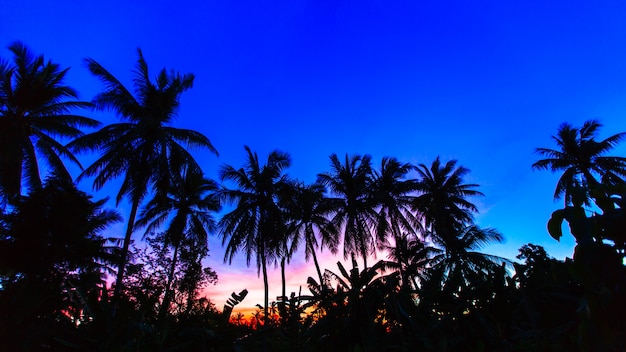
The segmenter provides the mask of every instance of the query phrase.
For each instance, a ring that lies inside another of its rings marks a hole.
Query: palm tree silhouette
[[[395,237],[393,244],[382,246],[387,252],[388,258],[392,264],[392,267],[398,269],[401,279],[401,287],[405,290],[418,289],[418,280],[421,281],[425,278],[425,273],[430,264],[430,260],[432,256],[434,248],[428,246],[419,238],[413,234],[408,234],[404,233]]]
[[[171,180],[185,168],[192,172],[201,173],[200,167],[185,147],[203,147],[217,154],[209,139],[197,131],[169,127],[177,113],[181,94],[191,88],[195,76],[162,69],[157,76],[155,82],[150,81],[149,70],[141,50],[138,50],[138,58],[134,74],[134,95],[109,72],[93,59],[86,59],[87,67],[105,86],[105,90],[94,97],[93,102],[96,108],[115,112],[123,122],[108,125],[97,131],[78,138],[68,145],[75,152],[100,151],[101,155],[94,163],[83,171],[81,177],[95,176],[93,186],[97,191],[111,180],[123,175],[123,181],[116,198],[118,204],[124,197],[128,197],[132,205],[126,229],[116,283],[116,299],[120,296],[125,269],[128,259],[128,250],[138,208],[151,188],[161,193],[166,191]]]
[[[338,230],[328,217],[333,211],[334,207],[333,200],[325,197],[325,188],[322,184],[316,183],[309,185],[299,183],[290,188],[291,192],[284,205],[285,210],[289,219],[289,231],[294,235],[293,244],[296,249],[300,242],[304,239],[305,249],[305,259],[308,261],[312,256],[320,282],[324,281],[323,280],[322,274],[316,254],[316,249],[322,249],[326,246],[333,253],[337,252],[339,241],[338,234]]]
[[[91,196],[77,189],[73,182],[53,175],[45,179],[42,187],[34,189],[27,195],[19,198],[9,213],[0,216],[2,231],[0,235],[0,265],[2,272],[0,283],[3,288],[0,302],[3,324],[0,346],[1,350],[21,350],[22,348],[4,346],[21,341],[36,341],[38,334],[33,330],[41,330],[41,321],[48,320],[58,323],[70,316],[76,324],[88,324],[97,316],[90,306],[95,300],[105,300],[100,288],[106,285],[105,270],[116,254],[108,248],[102,234],[110,225],[121,220],[120,214],[104,208],[107,199],[94,201]]]
[[[367,268],[367,256],[373,252],[375,246],[372,228],[377,218],[376,206],[370,194],[372,182],[371,158],[368,154],[364,156],[356,155],[350,157],[346,155],[343,165],[335,153],[329,157],[331,161],[331,171],[326,173],[318,174],[318,181],[329,188],[332,193],[337,196],[340,202],[338,202],[331,220],[336,228],[343,230],[343,236],[344,258],[348,258],[351,253],[356,253],[362,257],[364,262],[364,268]]]
[[[417,189],[420,194],[415,198],[413,204],[414,208],[422,218],[425,226],[426,233],[433,235],[442,239],[455,238],[459,229],[472,222],[473,218],[472,212],[477,212],[477,207],[466,198],[484,195],[475,189],[479,185],[463,183],[463,177],[470,171],[462,166],[456,166],[457,160],[451,160],[442,166],[438,156],[430,167],[420,163],[415,169],[418,173],[420,179],[417,183]]]
[[[574,128],[570,123],[564,123],[559,127],[556,135],[552,136],[559,149],[536,148],[535,152],[547,158],[537,161],[532,165],[533,169],[543,170],[549,169],[553,172],[564,172],[557,183],[554,195],[555,200],[563,197],[566,206],[573,203],[588,203],[590,196],[589,192],[592,187],[597,186],[600,182],[610,184],[624,184],[623,178],[626,174],[626,158],[620,157],[603,156],[613,148],[626,136],[626,132],[618,133],[600,141],[596,140],[598,130],[603,126],[597,121],[588,119],[581,128]],[[577,189],[582,191],[580,197],[575,193]],[[600,181],[596,177],[601,177]]]
[[[462,228],[454,238],[445,238],[433,237],[435,244],[442,249],[430,248],[433,255],[430,261],[431,271],[437,273],[436,277],[443,278],[445,289],[455,290],[477,285],[488,279],[489,275],[503,262],[508,263],[508,260],[500,257],[479,252],[484,246],[494,243],[500,243],[505,239],[497,230],[490,228],[481,228],[475,225],[469,225]]]
[[[247,158],[243,168],[237,169],[229,165],[224,165],[219,172],[222,181],[233,181],[236,185],[236,189],[223,188],[217,193],[222,201],[236,204],[235,208],[223,216],[219,222],[220,234],[223,240],[223,245],[227,243],[224,261],[231,263],[234,256],[239,250],[244,250],[248,266],[254,253],[256,257],[257,271],[262,272],[264,284],[264,318],[268,319],[269,296],[267,263],[280,256],[283,238],[287,233],[287,229],[285,216],[279,204],[279,195],[282,187],[287,187],[289,180],[283,171],[291,165],[290,155],[275,150],[269,154],[265,166],[259,163],[258,155],[246,145]]]
[[[205,179],[202,175],[185,169],[181,177],[175,178],[175,182],[170,185],[166,193],[151,200],[142,211],[135,226],[147,226],[145,235],[155,232],[165,224],[169,223],[163,235],[164,245],[173,247],[172,263],[168,274],[164,298],[159,313],[159,319],[162,320],[166,315],[173,296],[172,285],[181,245],[207,248],[208,233],[215,229],[216,225],[213,215],[221,209],[218,199],[214,195],[218,188],[216,181]]]
[[[64,85],[63,81],[69,69],[61,69],[59,65],[49,61],[45,63],[43,55],[34,56],[24,44],[17,42],[8,47],[13,54],[13,63],[0,59],[0,196],[13,203],[21,193],[22,181],[31,190],[40,188],[42,184],[38,162],[42,160],[46,162],[52,173],[67,180],[72,179],[60,157],[66,158],[80,167],[80,163],[65,145],[55,138],[76,138],[83,134],[80,127],[97,127],[100,122],[81,116],[73,115],[72,110],[89,107],[90,103],[77,101],[78,93],[71,87]]]

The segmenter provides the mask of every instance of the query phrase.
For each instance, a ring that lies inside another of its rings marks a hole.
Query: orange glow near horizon
[[[242,313],[247,318],[257,310],[256,304],[263,305],[264,297],[263,281],[262,276],[258,276],[256,268],[253,264],[249,267],[245,266],[245,262],[234,262],[230,266],[211,259],[207,264],[217,271],[219,281],[216,285],[207,287],[201,294],[210,299],[221,312],[224,305],[233,292],[237,293],[244,289],[250,291],[245,299],[239,304],[234,307],[231,317],[238,313]],[[306,262],[303,251],[298,251],[293,257],[290,264],[286,268],[286,293],[288,297],[293,292],[297,295],[310,295],[306,278],[311,277],[319,281],[318,275],[312,259]],[[341,262],[348,272],[352,266],[350,259],[345,260],[341,254],[332,254],[327,249],[317,254],[321,272],[327,269],[341,276],[336,262]],[[281,281],[280,268],[270,265],[268,268],[269,302],[277,301],[277,297],[281,295],[282,285]],[[382,259],[387,260],[387,255],[383,252],[378,252],[368,258],[368,266]],[[358,269],[362,270],[363,258],[357,258]],[[214,258],[213,254],[210,259]]]

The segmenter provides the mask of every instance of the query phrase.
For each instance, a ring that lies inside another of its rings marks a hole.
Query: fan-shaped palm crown
[[[99,190],[106,182],[124,174],[124,180],[117,197],[118,202],[127,194],[133,200],[142,200],[148,189],[165,190],[173,175],[178,175],[183,166],[194,172],[201,173],[200,167],[188,151],[186,147],[204,147],[217,154],[209,139],[197,131],[175,128],[170,126],[177,113],[181,94],[192,87],[194,76],[190,74],[180,74],[162,69],[157,76],[155,82],[151,82],[147,64],[140,49],[138,52],[138,59],[135,71],[134,84],[135,96],[109,72],[93,59],[86,59],[89,70],[105,85],[105,90],[92,99],[97,109],[114,111],[123,122],[109,125],[96,132],[86,135],[69,144],[77,152],[97,150],[102,152],[101,156],[83,172],[83,176],[95,176],[94,187]]]
[[[470,171],[462,166],[457,166],[457,160],[451,160],[442,166],[438,156],[429,169],[426,165],[421,164],[415,168],[420,178],[416,187],[420,194],[414,199],[414,207],[422,216],[427,229],[438,236],[453,235],[459,229],[473,220],[472,212],[477,212],[477,207],[466,198],[484,195],[475,189],[479,185],[463,183],[463,177]]]
[[[180,176],[183,169],[201,174],[201,168],[185,147],[204,147],[217,154],[217,152],[207,137],[196,131],[176,128],[169,126],[178,112],[180,95],[191,87],[195,76],[191,74],[182,74],[162,69],[157,76],[155,82],[151,82],[147,64],[140,49],[138,52],[138,58],[134,75],[134,95],[114,76],[93,59],[86,59],[87,67],[104,85],[104,91],[94,97],[93,102],[96,108],[115,112],[123,122],[108,125],[93,133],[80,137],[68,145],[75,152],[98,151],[102,154],[92,165],[85,169],[81,176],[94,176],[94,188],[99,189],[111,180],[123,175],[123,180],[116,199],[118,204],[124,196],[128,196],[132,204],[124,240],[116,287],[116,298],[120,295],[126,262],[137,209],[150,189],[154,190],[158,193],[167,191],[171,181]]]
[[[346,155],[343,165],[337,155],[333,153],[330,157],[332,171],[318,175],[318,181],[328,187],[333,194],[340,200],[332,218],[333,224],[339,229],[343,229],[344,258],[348,258],[349,253],[356,253],[362,257],[366,268],[367,256],[374,251],[374,240],[372,228],[374,226],[377,215],[375,202],[370,195],[372,180],[371,158],[368,154],[364,156],[356,155],[350,157]]]
[[[415,234],[416,229],[420,227],[419,221],[412,211],[411,206],[413,202],[417,185],[415,180],[406,178],[408,174],[412,169],[411,165],[407,163],[401,163],[396,158],[383,157],[379,170],[373,170],[373,180],[370,194],[378,209],[376,224],[376,232],[379,245],[383,246],[389,236],[396,238],[401,237],[402,233]]]
[[[532,165],[533,169],[548,169],[554,172],[564,172],[557,183],[554,195],[555,200],[563,197],[566,204],[572,204],[575,189],[580,189],[584,191],[583,203],[588,201],[590,188],[599,183],[618,184],[624,182],[623,178],[626,174],[626,158],[622,157],[605,156],[605,154],[615,147],[626,135],[626,133],[618,133],[600,141],[596,140],[598,130],[602,126],[598,121],[590,120],[585,122],[581,128],[574,128],[570,123],[563,123],[559,128],[556,135],[552,136],[559,149],[537,148],[535,152],[547,158],[537,161]]]
[[[274,151],[269,154],[265,165],[261,165],[257,154],[246,145],[247,159],[243,168],[237,169],[229,165],[222,166],[219,173],[222,181],[230,181],[237,185],[235,189],[223,188],[217,193],[221,200],[231,203],[235,203],[235,208],[223,216],[219,223],[220,235],[226,245],[225,261],[231,262],[235,254],[242,249],[245,253],[248,266],[254,253],[256,257],[256,263],[258,271],[263,273],[265,294],[264,311],[266,318],[269,301],[268,295],[267,263],[278,257],[283,249],[284,237],[287,233],[286,219],[279,205],[279,195],[281,190],[289,181],[287,175],[283,171],[291,165],[291,159],[288,154],[278,151]]]
[[[13,55],[13,62],[0,60],[0,193],[11,201],[21,194],[22,180],[30,190],[40,188],[42,184],[38,162],[44,160],[52,172],[58,176],[70,181],[71,177],[60,157],[68,159],[80,167],[80,164],[73,154],[56,138],[75,138],[82,135],[81,127],[96,127],[100,124],[92,119],[71,114],[74,109],[90,107],[89,103],[77,101],[78,93],[63,82],[68,71],[49,61],[45,62],[43,56],[34,56],[24,44],[17,42],[8,47]]]
[[[302,239],[305,243],[305,259],[308,260],[312,256],[321,283],[322,275],[316,255],[316,249],[325,247],[329,248],[331,252],[336,253],[339,240],[338,231],[328,217],[333,211],[335,207],[333,200],[325,197],[325,187],[317,182],[308,186],[301,183],[297,183],[287,188],[288,193],[284,200],[283,204],[289,223],[289,232],[293,234],[292,245],[292,251],[297,248]]]

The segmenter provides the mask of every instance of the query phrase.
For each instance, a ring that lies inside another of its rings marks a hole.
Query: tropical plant
[[[0,234],[0,309],[3,313],[0,322],[3,327],[0,332],[0,350],[38,350],[42,345],[54,349],[62,349],[55,331],[62,330],[68,325],[88,324],[95,316],[91,302],[104,299],[103,290],[106,285],[105,274],[109,263],[113,262],[118,252],[106,246],[106,240],[101,235],[106,228],[120,219],[118,213],[102,208],[106,200],[92,201],[90,196],[78,190],[72,182],[65,179],[47,178],[42,187],[20,198],[11,211],[0,218],[4,230]]]
[[[387,242],[390,237],[396,243],[406,241],[408,233],[416,238],[417,232],[422,228],[418,218],[411,209],[416,188],[416,180],[405,178],[412,169],[411,165],[407,163],[400,163],[396,158],[384,157],[378,170],[373,170],[373,177],[370,195],[377,207],[376,234],[379,248],[389,248]],[[408,279],[405,273],[406,266],[398,266],[403,286],[408,285]]]
[[[118,299],[122,288],[125,267],[128,261],[128,251],[138,208],[150,190],[165,192],[173,179],[180,176],[182,170],[187,168],[190,172],[201,173],[201,168],[185,147],[202,147],[218,154],[209,139],[197,131],[175,128],[170,126],[177,113],[181,94],[192,87],[194,76],[162,69],[157,76],[155,82],[150,81],[149,69],[140,49],[138,52],[138,58],[134,75],[134,95],[113,75],[93,59],[85,60],[89,69],[105,86],[105,90],[94,97],[93,102],[96,108],[115,112],[123,122],[111,124],[97,131],[78,138],[68,145],[74,152],[101,151],[99,158],[81,173],[81,177],[95,176],[93,186],[97,191],[113,179],[123,175],[123,181],[116,198],[117,204],[127,195],[132,205],[124,238],[121,261],[118,266],[116,285],[116,295]]]
[[[166,193],[156,197],[148,203],[142,211],[135,226],[147,226],[144,236],[155,233],[167,223],[167,228],[162,236],[165,245],[173,248],[173,254],[165,288],[165,294],[159,314],[161,320],[165,317],[173,296],[172,287],[175,271],[179,258],[179,250],[182,244],[206,249],[209,232],[214,230],[216,223],[212,215],[220,210],[220,204],[214,193],[218,188],[217,182],[205,178],[201,175],[186,168],[180,178],[175,178],[174,183],[170,184]]]
[[[457,160],[451,160],[442,166],[438,156],[430,167],[420,163],[415,169],[420,177],[416,187],[419,193],[415,198],[413,205],[416,212],[421,215],[425,227],[426,233],[439,237],[440,239],[455,238],[458,230],[473,220],[473,212],[477,212],[477,207],[466,198],[480,196],[484,194],[474,189],[479,185],[463,183],[463,177],[470,171],[462,166],[457,166]]]
[[[280,257],[280,252],[283,248],[283,239],[288,233],[284,213],[279,204],[279,195],[282,188],[288,186],[289,181],[284,171],[291,165],[291,160],[288,154],[278,151],[274,151],[269,154],[265,164],[261,165],[257,154],[251,151],[250,147],[246,146],[247,160],[242,168],[236,169],[229,165],[224,165],[219,172],[222,181],[230,181],[236,184],[235,190],[224,187],[217,193],[221,200],[230,203],[235,203],[235,208],[223,216],[219,222],[219,233],[226,245],[225,260],[231,263],[234,256],[240,249],[245,252],[247,265],[249,265],[253,255],[255,253],[257,270],[263,275],[264,289],[264,318],[268,320],[269,294],[267,264],[276,258]]]
[[[495,243],[500,243],[505,239],[497,230],[490,228],[481,228],[475,225],[467,225],[453,238],[433,238],[440,249],[432,248],[433,255],[430,261],[431,271],[443,279],[443,289],[454,292],[478,285],[488,279],[490,274],[503,263],[510,263],[507,259],[479,252],[484,246]]]
[[[303,240],[305,245],[305,258],[307,261],[312,257],[321,283],[322,281],[322,274],[316,253],[317,249],[327,248],[333,253],[337,252],[339,241],[337,228],[327,217],[332,213],[335,206],[332,200],[325,197],[325,187],[318,183],[307,185],[300,183],[289,188],[291,194],[286,197],[283,206],[289,220],[289,231],[295,235],[293,241],[296,246],[299,242]]]
[[[547,159],[541,159],[532,165],[533,169],[544,170],[548,169],[554,172],[563,172],[557,183],[554,195],[554,200],[564,197],[565,205],[576,204],[588,204],[590,197],[590,189],[601,183],[608,184],[624,184],[623,178],[626,174],[626,158],[622,157],[604,156],[626,136],[626,132],[618,133],[600,141],[596,140],[598,131],[602,126],[598,121],[590,120],[584,122],[582,127],[576,128],[568,123],[564,123],[559,127],[556,135],[552,136],[559,149],[538,148],[534,151]]]
[[[354,254],[352,254],[352,267],[349,272],[339,261],[337,264],[340,275],[329,270],[325,271],[323,284],[319,285],[309,277],[309,287],[316,297],[325,298],[318,303],[317,309],[324,311],[322,315],[308,333],[309,338],[322,343],[322,345],[333,349],[360,350],[380,350],[386,343],[384,338],[385,332],[385,318],[387,298],[394,293],[398,285],[398,273],[394,272],[388,275],[381,275],[392,263],[380,260],[371,267],[359,270]],[[326,288],[332,288],[331,295],[318,295]]]
[[[372,180],[371,158],[368,154],[364,156],[356,155],[350,157],[346,155],[343,165],[337,155],[333,153],[330,157],[331,167],[331,172],[318,174],[318,182],[328,187],[338,201],[333,213],[331,220],[335,227],[343,232],[344,259],[352,253],[356,253],[363,258],[365,268],[367,268],[367,257],[375,250],[375,244],[373,230],[377,216],[375,203],[370,195]]]
[[[414,290],[418,288],[418,282],[424,280],[426,271],[429,266],[433,252],[433,248],[426,245],[426,243],[413,234],[404,233],[394,238],[393,244],[383,246],[383,249],[386,250],[388,258],[392,264],[391,267],[397,269],[400,273],[402,288],[406,290],[412,289]]]
[[[407,175],[412,169],[411,165],[407,163],[400,163],[396,158],[384,157],[378,170],[373,170],[373,175],[370,194],[378,208],[378,215],[376,231],[378,243],[385,243],[388,237],[397,238],[403,233],[415,233],[420,227],[419,219],[413,214],[411,207],[414,198],[413,194],[417,187],[416,180],[412,179],[406,179]]]
[[[59,65],[49,61],[45,63],[43,55],[35,56],[23,43],[17,42],[8,47],[13,55],[13,63],[0,59],[0,198],[15,203],[21,194],[23,182],[30,191],[42,186],[39,162],[45,161],[50,171],[59,177],[69,180],[73,179],[60,158],[67,159],[80,167],[80,163],[68,148],[56,138],[71,139],[81,136],[83,127],[97,127],[99,122],[85,117],[72,114],[75,109],[89,107],[90,103],[78,101],[78,92],[63,82],[69,69],[61,69]]]

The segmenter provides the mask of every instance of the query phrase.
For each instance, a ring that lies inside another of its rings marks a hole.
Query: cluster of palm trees
[[[195,76],[162,69],[152,81],[147,63],[139,49],[132,89],[128,89],[112,74],[93,59],[86,59],[87,68],[105,87],[89,102],[80,101],[76,91],[63,83],[67,70],[32,53],[20,42],[9,47],[14,60],[0,60],[0,196],[3,218],[18,207],[25,193],[34,194],[47,184],[42,181],[41,168],[64,186],[74,181],[64,163],[64,158],[82,169],[78,179],[93,178],[93,189],[100,190],[113,179],[122,178],[116,197],[116,205],[125,199],[132,204],[125,231],[115,265],[117,272],[113,301],[116,305],[124,294],[124,285],[133,233],[144,228],[144,237],[158,233],[164,247],[171,249],[171,259],[159,312],[160,321],[165,320],[174,296],[174,275],[182,253],[188,253],[187,247],[206,249],[208,236],[216,232],[226,247],[224,260],[229,262],[242,251],[249,266],[253,259],[264,284],[263,320],[269,324],[268,265],[280,265],[282,280],[280,302],[281,316],[285,316],[289,299],[285,291],[285,269],[294,255],[303,251],[306,259],[313,259],[319,281],[309,278],[310,286],[318,296],[332,291],[330,276],[347,292],[353,292],[358,296],[365,285],[385,269],[397,270],[399,290],[415,295],[429,286],[453,298],[502,272],[507,260],[479,252],[486,245],[504,240],[496,229],[482,228],[473,221],[478,207],[471,201],[482,194],[476,185],[463,181],[469,170],[452,160],[443,163],[438,157],[430,164],[412,165],[387,156],[376,166],[369,155],[331,155],[329,170],[318,174],[316,182],[308,184],[289,176],[290,154],[274,150],[263,160],[249,147],[245,146],[246,160],[240,168],[225,164],[218,171],[221,184],[204,176],[202,169],[190,152],[190,148],[204,148],[218,155],[209,138],[196,131],[176,128],[171,125],[178,111],[180,96],[191,87]],[[622,212],[613,195],[623,191],[626,174],[626,158],[605,156],[626,134],[620,133],[601,140],[596,139],[600,124],[596,121],[586,121],[580,129],[563,123],[554,139],[559,149],[538,148],[536,152],[547,158],[533,163],[533,168],[563,172],[554,194],[555,198],[564,197],[566,207],[559,219],[576,219],[568,215],[589,205],[591,200],[604,200],[600,208]],[[339,264],[346,281],[328,271],[322,272],[316,254],[323,249],[352,258],[353,268],[350,274]],[[101,127],[98,121],[74,113],[82,108],[115,112],[120,122]],[[83,153],[97,153],[97,159],[84,169],[76,155]],[[377,251],[386,251],[390,260],[367,264]],[[118,218],[115,214],[104,212],[107,224]],[[222,206],[229,204],[230,210],[217,218]],[[363,271],[359,273],[355,257],[363,260]],[[4,235],[0,238],[7,243],[15,240]],[[386,279],[380,284],[389,285],[397,281]],[[85,134],[82,128],[100,128]],[[98,211],[103,203],[89,205]],[[105,223],[93,225],[101,231]]]
[[[219,204],[200,195],[217,186],[203,178],[201,168],[187,149],[196,147],[205,148],[217,154],[209,139],[197,131],[176,128],[170,126],[178,111],[180,95],[191,87],[195,76],[162,69],[156,76],[155,82],[151,81],[147,63],[139,49],[132,91],[128,89],[94,59],[85,59],[91,73],[103,83],[105,89],[89,103],[79,101],[77,92],[62,82],[68,70],[32,54],[23,43],[14,43],[8,48],[13,54],[13,61],[1,61],[0,66],[0,136],[2,151],[0,158],[0,190],[4,204],[16,203],[22,193],[23,184],[31,191],[42,188],[39,161],[44,161],[49,173],[65,180],[73,180],[60,158],[67,158],[83,169],[75,154],[95,151],[100,154],[95,162],[83,170],[78,178],[94,177],[93,187],[96,191],[112,180],[121,177],[122,183],[116,197],[117,205],[126,197],[130,202],[131,208],[117,268],[116,299],[121,295],[131,239],[135,225],[148,225],[151,230],[162,224],[171,213],[175,213],[166,232],[166,243],[176,248],[181,242],[181,236],[198,236],[205,239],[196,243],[206,246],[206,235],[213,221],[210,215],[219,209]],[[81,127],[99,127],[100,123],[92,119],[74,114],[76,108],[91,108],[114,112],[122,121],[102,127],[93,133],[83,134]],[[148,195],[154,197],[136,220],[140,207]],[[185,193],[192,190],[197,198],[189,199]],[[67,139],[70,143],[63,144],[58,139]]]
[[[465,227],[472,226],[472,212],[477,210],[467,197],[481,195],[473,184],[463,184],[463,175],[469,171],[450,160],[443,166],[438,158],[431,166],[421,165],[414,167],[389,157],[383,158],[378,169],[374,169],[370,155],[346,156],[343,161],[334,153],[330,158],[330,171],[319,174],[316,184],[305,185],[285,174],[291,160],[288,154],[276,151],[271,153],[264,165],[250,148],[246,147],[247,157],[245,165],[240,169],[227,165],[220,168],[219,175],[223,182],[234,182],[235,188],[220,187],[214,182],[203,177],[201,168],[187,149],[193,147],[205,148],[217,154],[209,139],[196,131],[179,129],[170,125],[177,112],[180,95],[192,86],[194,75],[161,70],[153,83],[146,61],[139,49],[132,90],[128,89],[112,74],[93,59],[85,59],[89,71],[102,82],[104,89],[89,102],[79,102],[77,92],[62,83],[67,70],[34,55],[20,42],[10,46],[14,62],[2,61],[2,97],[0,185],[4,201],[10,203],[22,195],[22,183],[31,191],[42,186],[38,161],[45,161],[50,173],[67,180],[72,178],[60,158],[66,158],[83,168],[74,154],[95,152],[99,154],[95,162],[83,169],[78,179],[93,177],[93,188],[98,190],[115,178],[122,178],[122,184],[116,196],[116,204],[126,198],[131,204],[119,262],[117,266],[116,298],[121,294],[132,234],[136,228],[147,226],[146,234],[157,231],[167,222],[164,241],[174,249],[174,266],[179,246],[186,235],[197,238],[196,243],[205,243],[209,233],[215,229],[213,214],[219,211],[221,202],[236,202],[234,210],[224,215],[219,222],[219,232],[226,246],[226,259],[231,260],[237,251],[244,250],[249,264],[253,255],[266,284],[264,308],[268,306],[267,265],[273,261],[280,264],[284,276],[285,266],[300,244],[304,242],[306,257],[313,257],[321,283],[322,276],[315,251],[325,247],[336,253],[343,243],[343,255],[356,254],[361,257],[366,269],[368,257],[391,242],[400,243],[408,238],[423,241],[428,238],[448,249],[464,246],[459,235]],[[73,113],[78,108],[91,108],[113,112],[122,120],[85,135],[80,128],[100,126],[99,122]],[[419,179],[408,178],[415,169]],[[488,239],[501,240],[499,234]],[[70,140],[65,145],[58,138]]]
[[[285,266],[302,243],[306,258],[313,258],[320,284],[324,281],[315,252],[325,248],[336,254],[343,246],[344,260],[353,254],[363,259],[363,268],[368,269],[368,260],[376,251],[389,249],[400,265],[403,286],[415,288],[415,277],[428,267],[446,268],[446,276],[455,270],[484,270],[502,259],[471,251],[491,242],[502,242],[503,236],[493,229],[482,229],[473,223],[473,213],[478,210],[469,198],[482,194],[475,189],[477,185],[464,183],[463,176],[469,171],[452,160],[442,165],[438,158],[429,166],[423,164],[413,166],[390,157],[383,158],[379,168],[373,167],[370,155],[346,155],[343,161],[336,154],[330,155],[330,171],[319,174],[316,183],[307,185],[288,176],[286,170],[290,164],[290,155],[277,151],[271,152],[265,163],[261,163],[257,154],[246,147],[247,157],[245,165],[240,170],[226,164],[220,171],[221,181],[234,183],[233,188],[223,187],[215,194],[226,202],[234,202],[234,209],[223,216],[219,223],[219,232],[226,247],[226,258],[229,262],[238,251],[244,251],[249,265],[254,255],[257,267],[263,277],[265,293],[264,309],[266,317],[269,304],[267,265],[273,262],[280,263],[283,281],[282,300],[286,301],[285,286]],[[409,177],[415,169],[418,177]]]

